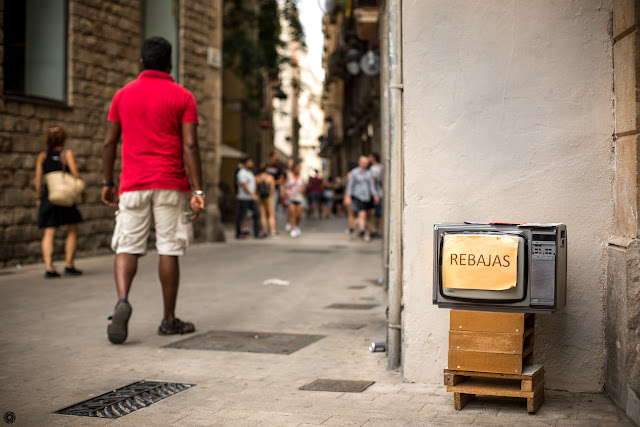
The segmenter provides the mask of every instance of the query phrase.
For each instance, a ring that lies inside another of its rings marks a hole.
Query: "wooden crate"
[[[526,327],[532,327],[533,325],[529,319],[535,315],[522,313],[500,313],[476,311],[456,310],[450,310],[450,330],[457,330],[488,332],[523,333]]]
[[[527,399],[527,412],[536,413],[544,401],[544,369],[542,365],[526,366],[521,374],[507,374],[478,372],[450,369],[444,369],[444,383],[447,387],[447,392],[454,392],[454,406],[456,410],[461,410],[477,395],[486,395],[508,397],[517,397]]]
[[[534,326],[535,320],[534,315],[519,313],[496,313],[472,311],[452,310],[450,314],[450,323],[448,365],[449,369],[482,372],[509,374],[521,374],[524,366],[533,364]]]

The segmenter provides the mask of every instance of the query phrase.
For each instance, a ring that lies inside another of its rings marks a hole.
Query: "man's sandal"
[[[180,335],[194,332],[195,328],[194,324],[189,322],[184,322],[177,318],[172,322],[163,319],[158,329],[158,335],[171,335],[180,334]]]
[[[115,307],[113,315],[108,317],[109,321],[107,332],[109,341],[114,344],[121,344],[126,340],[128,333],[128,322],[132,311],[132,307],[126,299],[123,299],[118,301]]]

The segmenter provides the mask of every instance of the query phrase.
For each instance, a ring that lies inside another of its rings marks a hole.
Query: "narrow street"
[[[535,416],[528,416],[524,399],[477,398],[459,413],[453,409],[453,400],[442,384],[404,384],[399,373],[387,370],[385,353],[368,351],[370,341],[385,341],[386,291],[379,285],[381,241],[345,240],[343,220],[305,221],[301,238],[293,239],[284,233],[272,239],[238,241],[231,239],[225,244],[194,244],[181,262],[182,285],[178,302],[178,317],[196,323],[195,335],[164,337],[155,334],[161,317],[161,296],[156,274],[157,255],[153,252],[142,258],[130,299],[133,309],[127,342],[123,345],[111,345],[104,332],[116,298],[112,278],[112,255],[78,260],[85,273],[82,277],[42,280],[43,266],[33,265],[0,273],[3,301],[0,317],[3,326],[0,341],[0,411],[14,413],[16,426],[166,426],[266,426],[341,425],[364,426],[445,425],[485,425],[614,426],[634,425],[602,394],[573,394],[547,390],[545,403]],[[53,413],[68,406],[141,380],[149,380],[196,384],[191,388],[117,419],[80,417]],[[261,340],[269,333],[314,335],[315,341],[290,354],[169,348],[164,346],[211,331],[250,332],[257,344],[252,348],[262,350],[268,347]],[[375,381],[362,393],[325,392],[298,390],[316,379]],[[375,306],[367,309],[326,308],[332,304],[367,304]],[[269,279],[279,279],[285,282],[263,283]]]

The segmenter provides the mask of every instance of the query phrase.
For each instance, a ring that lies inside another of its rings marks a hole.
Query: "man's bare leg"
[[[360,232],[364,232],[367,228],[366,220],[367,218],[367,212],[364,210],[360,210],[358,214],[357,221]]]
[[[127,299],[132,283],[134,277],[137,271],[138,261],[139,254],[132,254],[120,253],[116,255],[114,265],[115,277],[118,300]]]
[[[139,255],[133,254],[121,253],[116,255],[114,263],[115,280],[118,299],[113,315],[109,319],[109,324],[107,329],[107,333],[109,341],[115,344],[121,344],[126,340],[128,333],[128,322],[132,311],[131,306],[128,302],[127,299],[132,282],[137,270],[138,260]]]
[[[164,306],[164,314],[163,319],[172,323],[175,319],[175,308],[179,285],[179,262],[177,256],[159,255],[159,261],[158,272],[162,287]]]
[[[376,229],[374,223],[374,210],[372,209],[367,211],[366,217],[366,221],[367,229],[371,235],[372,234],[376,231]]]

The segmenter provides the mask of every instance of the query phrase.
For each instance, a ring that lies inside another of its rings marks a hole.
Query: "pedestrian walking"
[[[237,165],[235,170],[234,173],[234,187],[233,187],[236,191],[236,202],[237,200],[237,195],[238,183],[237,179],[238,173],[240,169],[244,168],[244,164],[241,162],[245,159],[244,158],[243,156],[242,158],[238,159]],[[248,220],[249,219],[245,218],[241,226],[241,234],[247,235],[251,232],[250,231],[248,227]],[[237,207],[236,209],[236,216],[237,214]]]
[[[323,181],[319,174],[318,170],[314,170],[314,176],[309,178],[308,186],[308,190],[310,206],[310,215],[315,219],[320,219],[321,215],[321,208],[323,189]]]
[[[356,216],[354,211],[354,207],[351,203],[347,204],[347,199],[345,195],[343,195],[343,204],[345,208],[347,215],[347,219],[348,227],[345,233],[350,237],[352,236],[355,231],[356,225]],[[358,166],[358,161],[350,161],[348,165],[348,171],[345,176],[345,181],[344,188],[345,192],[349,184],[351,176],[351,171]]]
[[[102,201],[111,206],[117,206],[116,223],[111,246],[116,253],[114,269],[118,301],[107,327],[108,340],[117,345],[127,339],[128,323],[132,310],[128,297],[137,268],[139,256],[145,254],[153,216],[156,235],[156,246],[159,257],[159,277],[162,287],[164,305],[163,316],[157,331],[161,335],[185,334],[196,331],[193,323],[181,321],[174,315],[179,285],[179,257],[184,254],[191,232],[191,223],[205,207],[205,197],[202,185],[201,163],[197,135],[198,116],[195,99],[189,91],[174,82],[171,76],[171,44],[161,37],[153,37],[144,41],[141,51],[142,71],[137,79],[123,87],[114,96],[109,113],[103,152],[103,180]],[[122,170],[117,191],[114,181],[114,163],[121,134],[122,138]]]
[[[332,176],[323,184],[322,203],[322,207],[324,212],[324,216],[329,219],[332,215],[333,207],[334,209],[335,187],[335,182]]]
[[[373,237],[381,237],[382,233],[383,188],[383,167],[380,161],[380,157],[378,153],[373,152],[369,156],[370,167],[369,167],[378,195],[378,201],[374,204],[374,208],[370,215],[373,219],[374,231]]]
[[[367,242],[370,238],[370,234],[367,228],[367,212],[372,209],[379,200],[378,194],[374,184],[373,178],[370,170],[368,170],[369,162],[368,157],[360,156],[357,167],[351,170],[348,184],[346,190],[345,203],[352,206],[357,216],[357,224],[359,228],[359,234]]]
[[[236,239],[243,239],[247,237],[242,228],[244,220],[248,212],[251,212],[254,232],[254,237],[260,239],[266,236],[260,232],[260,215],[257,203],[259,199],[256,190],[256,179],[252,170],[254,166],[253,158],[245,157],[241,161],[242,166],[236,175],[237,181],[237,196],[238,208],[236,222]]]
[[[295,162],[291,171],[288,175],[286,183],[286,189],[287,199],[289,203],[288,208],[288,227],[291,237],[299,237],[301,234],[300,223],[302,218],[303,206],[306,184],[305,186],[304,180],[300,173],[301,167],[300,162]]]
[[[333,211],[336,216],[342,215],[344,204],[343,206],[344,200],[344,195],[345,187],[343,182],[343,178],[341,176],[337,176],[334,181],[334,206]]]
[[[66,226],[67,232],[65,247],[65,263],[64,274],[74,276],[82,275],[82,271],[75,268],[74,259],[77,245],[78,225],[82,220],[81,214],[75,205],[69,207],[54,205],[48,198],[49,190],[45,182],[43,185],[43,177],[48,173],[56,171],[63,171],[71,173],[76,179],[80,177],[72,150],[64,148],[66,140],[66,133],[62,127],[58,125],[50,126],[45,135],[46,150],[40,153],[36,162],[35,177],[35,183],[36,205],[38,209],[38,227],[44,230],[41,245],[43,258],[46,268],[44,277],[48,279],[60,277],[59,273],[55,270],[52,260],[54,248],[54,239],[57,228],[61,226]],[[83,194],[83,201],[87,195]]]
[[[284,169],[281,164],[276,152],[271,152],[269,155],[268,162],[266,168],[266,172],[270,174],[274,179],[276,187],[272,197],[274,209],[274,213],[276,210],[278,205],[282,190],[282,186],[286,178]]]
[[[261,229],[264,236],[269,234],[273,236],[277,234],[276,230],[275,215],[275,207],[272,199],[277,195],[276,186],[276,182],[273,176],[267,172],[266,165],[262,164],[260,168],[260,172],[256,179],[258,194],[259,198],[258,202],[260,213]]]
[[[286,189],[286,182],[288,178],[292,171],[295,161],[292,159],[288,159],[286,163],[286,167],[283,169],[284,179],[283,185],[281,185],[280,197],[282,204],[285,209],[288,218],[288,211],[289,202]],[[290,225],[288,219],[285,226],[285,229],[288,233],[290,230]]]

